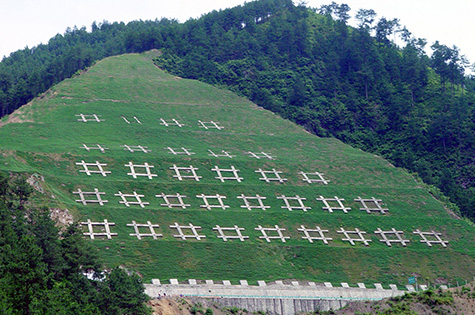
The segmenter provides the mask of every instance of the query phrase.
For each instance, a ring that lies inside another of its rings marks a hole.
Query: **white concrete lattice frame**
[[[181,147],[181,151],[178,149],[176,149],[169,147],[164,148],[170,152],[168,153],[170,153],[174,155],[186,155],[190,156],[196,153],[193,152],[191,151],[190,150],[183,147]]]
[[[207,238],[205,237],[207,236],[198,234],[198,230],[200,230],[202,226],[195,226],[190,223],[188,224],[190,225],[180,225],[176,222],[175,221],[174,225],[170,225],[169,227],[177,230],[178,234],[177,235],[173,235],[173,237],[177,238],[181,238],[182,240],[186,240],[190,238],[193,238],[197,240],[201,240],[203,238]],[[190,234],[186,234],[185,235],[184,230],[188,230],[192,233]]]
[[[131,124],[131,123],[125,116],[121,116],[122,119],[123,117],[123,119],[127,124]],[[135,116],[133,116],[133,118],[138,124],[142,124],[142,122]]]
[[[282,232],[287,230],[285,228],[281,228],[277,225],[274,226],[274,228],[267,228],[263,227],[259,224],[258,227],[253,229],[261,232],[263,236],[259,236],[260,239],[264,239],[268,242],[271,242],[272,239],[280,239],[281,241],[285,243],[286,239],[290,239],[290,237],[286,236],[284,236]],[[272,235],[268,235],[268,232],[275,232],[278,234],[273,236]]]
[[[84,232],[83,235],[88,236],[92,239],[94,239],[97,237],[104,237],[104,236],[108,239],[112,239],[112,236],[116,236],[119,234],[115,233],[112,233],[110,228],[111,226],[115,226],[115,223],[110,222],[106,219],[105,218],[103,222],[93,222],[89,219],[88,218],[87,222],[81,222],[81,225],[87,225],[88,229],[88,232]],[[100,231],[97,231],[97,228],[100,228]]]
[[[299,172],[299,174],[303,176],[303,181],[307,182],[308,183],[322,183],[326,185],[331,181],[327,180],[323,177],[324,173],[315,172],[307,173],[303,172]]]
[[[369,242],[373,242],[372,241],[371,239],[367,239],[364,237],[365,231],[362,231],[357,228],[356,229],[352,231],[350,230],[348,231],[342,228],[336,232],[339,233],[343,233],[345,237],[340,240],[350,242],[351,245],[356,245],[355,241],[356,242],[362,242],[365,246],[369,246]],[[357,237],[353,237],[350,235],[357,235]]]
[[[155,195],[155,197],[164,199],[164,203],[159,204],[164,207],[173,208],[180,208],[185,209],[191,205],[189,204],[185,204],[183,198],[184,198],[188,197],[186,195],[182,195],[178,193],[173,195],[167,195],[163,193],[162,193],[158,195]]]
[[[137,222],[133,220],[131,224],[126,224],[126,226],[134,227],[134,229],[135,233],[131,233],[128,235],[132,236],[136,236],[140,241],[143,237],[151,237],[154,239],[158,239],[158,238],[163,236],[164,235],[155,232],[155,228],[159,228],[159,224],[152,224],[151,221],[147,221],[147,223],[145,224],[141,224],[135,223]],[[150,233],[142,233],[140,232],[140,228],[148,228],[149,232]]]
[[[259,152],[255,153],[250,151],[246,152],[250,155],[250,157],[258,159],[268,159],[272,160],[276,159],[270,154],[265,152]]]
[[[77,162],[74,164],[81,166],[83,166],[84,170],[79,170],[79,172],[83,172],[87,174],[89,176],[92,174],[100,174],[105,177],[112,172],[108,171],[105,171],[103,167],[108,165],[105,163],[101,163],[97,161],[93,163],[88,163],[83,160],[80,161],[82,162]],[[90,169],[91,167],[97,169]]]
[[[280,175],[282,172],[275,169],[273,169],[270,171],[265,171],[260,168],[257,170],[255,170],[256,173],[260,173],[262,177],[260,178],[259,179],[268,183],[274,181],[278,181],[279,183],[283,183],[288,180],[286,178],[282,178]],[[266,176],[269,174],[272,174],[276,177],[270,177]]]
[[[74,116],[79,117],[81,117],[77,119],[77,121],[84,122],[101,122],[106,120],[99,118],[102,115],[92,114],[81,114],[77,115]]]
[[[121,147],[124,147],[124,150],[132,152],[141,152],[148,153],[152,151],[147,149],[149,148],[146,146],[136,145],[138,146],[121,145]]]
[[[214,166],[211,170],[216,172],[218,176],[214,177],[222,182],[225,182],[225,180],[237,180],[235,181],[240,182],[244,179],[238,175],[239,169],[237,169],[232,165],[227,169],[217,167],[219,166]],[[232,176],[223,176],[223,173],[232,173]]]
[[[365,211],[369,214],[373,212],[380,212],[381,214],[385,214],[390,210],[387,208],[383,208],[382,206],[384,205],[381,199],[377,199],[374,197],[364,199],[359,196],[357,196],[359,197],[353,200],[359,202],[360,202],[362,206],[360,209],[361,211]]]
[[[153,179],[153,177],[157,177],[157,174],[153,174],[150,169],[154,168],[154,166],[149,164],[146,162],[143,164],[133,164],[132,162],[128,162],[130,163],[123,165],[130,168],[130,172],[126,174],[131,176],[135,179],[138,177],[148,177],[148,179]],[[136,169],[144,169],[145,172],[138,173]]]
[[[147,205],[149,205],[149,202],[142,201],[143,196],[145,195],[139,194],[135,191],[131,194],[125,194],[120,191],[114,196],[119,196],[123,200],[119,201],[120,204],[124,204],[125,206],[129,207],[132,205],[138,205],[143,208]],[[127,199],[130,198],[135,198],[135,201],[131,201]]]
[[[96,188],[95,187],[93,192],[85,192],[78,188],[78,190],[73,192],[73,194],[78,194],[80,198],[79,200],[74,201],[79,202],[83,204],[83,205],[87,205],[89,203],[97,203],[102,206],[109,201],[107,200],[102,199],[101,195],[105,195],[106,193],[105,192],[101,192]],[[95,196],[96,199],[87,199],[87,196]]]
[[[391,247],[393,243],[397,244],[398,243],[403,244],[401,245],[405,247],[407,246],[406,242],[407,243],[411,242],[408,240],[403,238],[404,234],[404,232],[403,231],[399,231],[394,228],[390,230],[386,231],[384,231],[380,228],[373,232],[380,235],[382,239],[380,239],[380,242],[384,242],[387,246]],[[388,236],[392,237],[391,240]]]
[[[213,195],[206,195],[202,194],[200,195],[196,195],[197,198],[199,198],[203,199],[204,204],[199,206],[202,208],[207,208],[205,209],[210,210],[214,208],[219,208],[223,210],[230,207],[227,205],[225,205],[223,199],[226,199],[226,196],[220,195],[219,194]],[[215,200],[219,203],[218,204],[214,204],[210,203],[210,200]]]
[[[207,129],[216,129],[220,130],[225,128],[221,126],[220,127],[219,122],[211,121],[204,121],[198,120],[198,124],[200,128],[201,127]]]
[[[323,243],[328,245],[329,241],[333,240],[332,238],[328,237],[327,237],[323,234],[330,231],[328,230],[323,230],[318,226],[317,225],[315,229],[309,229],[307,228],[303,225],[302,224],[298,230],[303,232],[305,236],[302,237],[302,239],[307,239],[311,244],[315,240],[319,240],[323,241]],[[317,236],[314,235],[314,233],[317,233]]]
[[[439,244],[443,246],[443,247],[447,247],[447,244],[450,242],[442,240],[441,235],[443,234],[434,231],[432,230],[429,232],[423,232],[418,229],[417,229],[412,233],[418,235],[423,239],[419,241],[422,243],[426,243],[430,248],[434,244]],[[431,240],[427,238],[427,236],[435,238],[435,240]]]
[[[193,179],[196,181],[200,181],[200,178],[202,178],[202,176],[198,176],[196,172],[199,168],[196,168],[191,165],[188,167],[179,167],[174,164],[174,165],[169,168],[175,171],[175,175],[173,175],[174,178],[178,178],[178,180],[189,179]],[[184,174],[186,173],[190,175],[188,175]]]
[[[209,156],[218,157],[224,157],[231,158],[236,157],[236,155],[232,155],[228,152],[224,150],[221,150],[221,154],[217,154],[211,150],[209,149],[207,150],[210,152]]]
[[[280,199],[284,201],[285,205],[280,208],[287,209],[290,211],[297,210],[301,210],[305,212],[311,209],[311,207],[305,206],[303,202],[307,199],[298,195],[291,197],[283,195],[279,196],[277,196],[277,199]],[[292,204],[295,200],[296,201],[298,205]]]
[[[220,234],[216,237],[223,239],[222,240],[226,242],[229,239],[238,239],[242,242],[246,241],[245,240],[245,239],[249,239],[249,236],[243,236],[241,232],[245,230],[244,228],[241,228],[236,225],[233,226],[235,227],[221,227],[218,225],[212,229],[218,232]],[[226,231],[230,231],[235,232],[235,235],[230,235],[223,233]]]
[[[87,151],[96,150],[100,150],[102,154],[106,152],[104,151],[110,149],[99,144],[91,145],[87,145],[83,143],[83,146],[79,148],[83,148],[87,150]]]
[[[245,208],[249,210],[256,209],[266,210],[267,209],[271,207],[269,206],[264,205],[263,200],[268,199],[265,197],[257,194],[254,196],[246,196],[243,194],[239,195],[241,196],[237,196],[238,199],[242,199],[245,205],[241,205],[241,208]],[[257,204],[251,202],[253,201],[257,201]]]
[[[345,199],[334,196],[334,198],[326,198],[322,196],[319,196],[319,197],[315,199],[321,201],[326,205],[321,209],[329,211],[329,213],[333,213],[334,210],[341,210],[345,213],[347,213],[352,209],[349,207],[345,207],[342,203]],[[336,201],[337,205],[332,204]]]
[[[181,128],[182,127],[186,125],[184,124],[182,124],[177,120],[176,119],[166,120],[162,118],[160,118],[161,122],[160,125],[163,125],[167,127],[172,126],[177,126]]]

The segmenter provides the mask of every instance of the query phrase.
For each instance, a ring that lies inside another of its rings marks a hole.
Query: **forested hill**
[[[320,136],[333,136],[362,149],[382,155],[397,165],[418,173],[426,183],[437,186],[459,206],[463,215],[475,220],[475,168],[474,135],[475,79],[463,75],[467,64],[457,47],[448,47],[438,42],[431,44],[432,54],[430,58],[423,51],[427,41],[415,37],[395,19],[379,18],[371,8],[352,12],[347,5],[329,4],[316,9],[294,4],[289,0],[260,0],[220,12],[214,11],[198,19],[180,23],[172,20],[140,21],[128,23],[109,23],[93,24],[90,33],[85,28],[69,30],[63,35],[58,35],[44,45],[15,52],[0,63],[0,103],[2,115],[8,114],[54,84],[107,56],[130,52],[140,52],[152,49],[162,49],[163,53],[156,61],[158,66],[182,77],[196,79],[228,88],[247,97],[256,103],[304,126],[310,131]],[[347,25],[351,13],[359,22],[357,29]]]

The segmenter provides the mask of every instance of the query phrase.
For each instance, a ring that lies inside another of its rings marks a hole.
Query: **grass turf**
[[[470,278],[475,267],[474,228],[467,221],[454,218],[406,172],[391,165],[383,159],[350,147],[333,138],[320,138],[305,132],[302,128],[231,93],[205,84],[168,75],[152,64],[153,53],[114,56],[99,62],[85,73],[56,85],[51,90],[3,120],[12,122],[0,127],[0,170],[43,175],[46,195],[36,194],[36,201],[52,208],[68,209],[79,221],[93,220],[114,222],[113,231],[119,234],[111,240],[97,239],[92,241],[106,266],[124,265],[141,273],[145,280],[160,278],[232,280],[247,279],[252,283],[258,280],[295,279],[336,282],[397,283],[401,286],[414,272],[429,282],[441,277],[452,280]],[[164,236],[156,240],[145,238],[140,240],[130,235],[134,229],[125,225],[133,221],[140,223],[148,221],[161,226],[155,230]],[[386,246],[374,232],[377,228],[402,230],[410,242],[406,248],[400,245]],[[176,222],[183,225],[190,223],[203,227],[199,232],[207,237],[203,240],[181,240],[173,237],[176,231],[168,227]],[[105,206],[76,203],[76,190],[91,191],[96,188],[103,192],[108,202]],[[386,214],[367,214],[354,199],[360,196],[364,198],[376,197],[382,200],[390,211]],[[238,225],[249,238],[244,242],[237,240],[222,241],[212,229],[217,225],[228,227]],[[287,230],[283,233],[290,238],[285,243],[277,240],[267,243],[255,229],[259,225],[271,227],[277,224]],[[416,229],[439,232],[450,242],[447,248],[437,245],[430,247],[420,242],[420,237],[412,233]],[[318,225],[333,239],[327,246],[320,241],[309,243],[298,230],[302,224],[311,229]],[[340,228],[365,230],[371,242],[369,246],[359,244],[352,246],[337,232]],[[161,206],[163,199],[154,196],[161,193],[186,195],[185,202],[191,205],[185,209],[171,209]],[[319,196],[345,198],[344,204],[352,209],[348,213],[324,211]],[[199,194],[218,194],[226,196],[227,209],[203,209]],[[119,190],[125,193],[139,192],[150,205],[125,207],[115,195]],[[151,179],[127,175],[129,162],[136,164],[150,163],[156,176]],[[195,166],[201,181],[175,179],[172,165]],[[265,196],[266,210],[241,208],[240,194]],[[98,174],[86,175],[76,163],[82,161],[107,163],[108,177]],[[308,211],[282,209],[284,202],[276,197],[282,195],[304,197]],[[236,167],[243,182],[219,181],[214,166],[224,169]],[[266,170],[278,169],[287,180],[283,183],[261,181],[257,169]],[[329,184],[303,182],[301,171],[323,173]],[[82,114],[99,114],[103,122],[77,122],[77,115]],[[121,146],[126,144],[147,146],[150,152],[128,152]],[[205,129],[198,124],[198,120],[219,122],[224,129]],[[190,156],[171,154],[167,147],[179,149],[184,147],[196,153]],[[104,154],[97,150],[85,151],[82,144],[100,144],[108,148]],[[274,160],[252,158],[248,151],[270,153]],[[160,125],[160,118],[179,120],[183,127]],[[232,158],[210,156],[208,149],[218,153],[223,149],[236,156]],[[132,122],[127,125],[122,116]]]

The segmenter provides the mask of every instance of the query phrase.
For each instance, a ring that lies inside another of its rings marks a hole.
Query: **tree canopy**
[[[148,300],[142,282],[137,275],[128,275],[124,270],[117,268],[103,276],[94,249],[82,236],[76,226],[72,225],[61,230],[50,217],[50,210],[32,207],[28,201],[32,189],[21,176],[11,177],[0,172],[0,314],[7,314],[108,314],[112,315],[123,314],[149,314],[149,310],[144,303]],[[97,279],[91,281],[83,273],[93,271]]]

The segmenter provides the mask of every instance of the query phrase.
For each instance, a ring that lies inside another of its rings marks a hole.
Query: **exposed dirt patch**
[[[13,123],[17,123],[34,122],[34,120],[33,119],[25,118],[28,116],[23,114],[23,111],[18,110],[16,111],[10,115],[8,117],[5,121],[0,121],[0,128],[7,124]],[[27,106],[29,105],[25,105],[23,106]]]
[[[44,181],[44,177],[36,173],[32,175],[26,180],[28,184],[29,184],[37,191],[41,193],[44,193],[44,189],[42,184]]]
[[[34,111],[32,109],[32,105],[34,100],[48,100],[56,96],[58,92],[53,92],[52,90],[48,90],[39,96],[35,98],[31,101],[24,105],[19,108],[11,114],[10,114],[6,120],[0,122],[0,128],[5,125],[11,123],[20,123],[35,122],[33,118]]]
[[[149,302],[149,306],[151,306],[153,310],[153,315],[158,315],[181,314],[185,315],[191,314],[187,308],[177,301],[173,299],[164,298],[162,299],[155,299]]]
[[[68,209],[51,208],[50,211],[51,218],[57,223],[57,226],[62,227],[68,226],[74,223],[74,219],[71,213],[69,213]]]
[[[211,301],[203,300],[198,301],[193,299],[174,297],[173,298],[167,297],[152,300],[147,304],[153,309],[153,315],[218,315],[236,314],[243,315],[251,314],[249,312],[241,310],[227,308]]]
[[[9,118],[7,122],[8,123],[21,123],[30,122],[34,122],[34,120],[32,119],[25,118],[25,116],[21,114],[24,114],[19,112],[18,114],[19,114],[18,116],[12,115]]]

